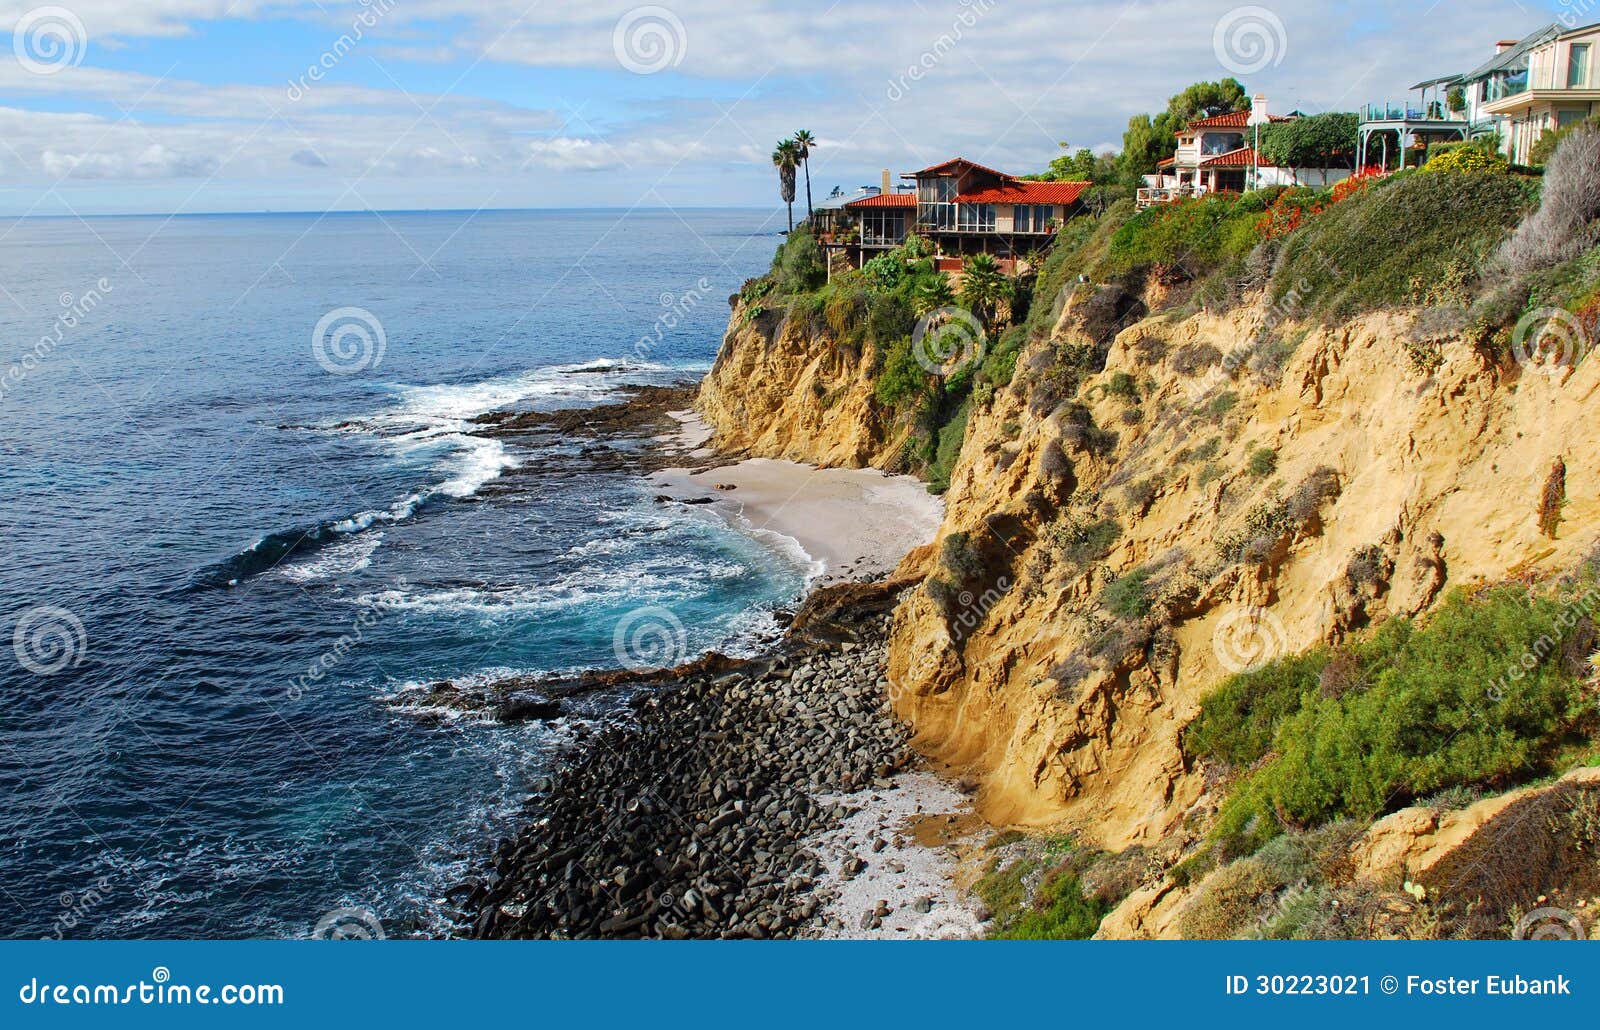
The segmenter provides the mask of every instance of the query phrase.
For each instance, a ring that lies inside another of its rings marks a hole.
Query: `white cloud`
[[[92,0],[72,4],[91,37],[85,63],[48,76],[30,74],[0,51],[0,92],[16,106],[0,109],[0,177],[12,183],[205,177],[244,182],[287,176],[363,189],[375,179],[538,182],[584,194],[562,176],[629,186],[624,201],[669,191],[707,203],[772,200],[768,155],[775,140],[804,125],[822,137],[811,170],[823,187],[875,180],[877,167],[905,170],[957,153],[1018,172],[1042,167],[1063,140],[1100,149],[1117,143],[1130,115],[1162,107],[1168,95],[1193,81],[1228,75],[1213,49],[1213,30],[1232,0],[923,0],[920,6],[858,0],[829,6],[773,0],[665,0],[682,32],[669,23],[653,45],[676,48],[661,75],[635,76],[618,57],[615,27],[632,0],[528,5],[527,0],[415,0],[395,4],[345,61],[378,60],[386,73],[317,82],[290,99],[291,67],[272,81],[216,85],[185,79],[182,61],[165,80],[106,68],[95,61],[99,43],[181,34],[199,18],[291,15],[328,28],[330,44],[363,5],[295,0]],[[1284,25],[1282,59],[1246,82],[1269,95],[1274,110],[1352,108],[1367,100],[1396,98],[1417,78],[1467,68],[1484,58],[1497,38],[1520,35],[1544,19],[1505,0],[1453,0],[1449,17],[1366,0],[1336,6],[1301,0],[1272,6]],[[446,65],[445,82],[481,59],[481,67],[588,68],[566,91],[543,75],[519,103],[411,89],[405,74],[415,63]],[[732,170],[744,193],[710,192],[705,183]],[[0,0],[0,24],[34,5]],[[319,179],[285,167],[327,169]],[[652,52],[640,49],[629,60],[648,65]],[[302,69],[318,59],[314,52],[293,63]]]
[[[136,152],[120,152],[99,150],[81,153],[72,153],[46,149],[40,154],[40,166],[45,173],[53,177],[93,179],[112,178],[177,178],[206,176],[216,172],[219,162],[211,155],[177,153],[158,143],[153,143]]]

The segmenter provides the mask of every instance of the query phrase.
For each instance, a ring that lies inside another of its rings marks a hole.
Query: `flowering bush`
[[[1256,226],[1258,232],[1264,239],[1273,239],[1293,233],[1301,227],[1307,219],[1322,213],[1326,206],[1323,197],[1314,191],[1304,188],[1284,190],[1273,202]]]
[[[1499,173],[1507,170],[1507,162],[1500,155],[1474,146],[1464,145],[1437,154],[1423,166],[1423,171],[1437,173]]]
[[[1331,203],[1337,203],[1366,188],[1382,177],[1382,173],[1378,169],[1369,168],[1359,171],[1354,175],[1335,184],[1332,190]]]

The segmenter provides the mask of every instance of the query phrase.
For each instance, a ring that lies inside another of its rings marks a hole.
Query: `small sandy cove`
[[[752,458],[730,465],[697,471],[673,467],[656,473],[651,478],[666,498],[700,504],[709,498],[711,507],[757,535],[775,534],[793,540],[818,567],[813,586],[846,579],[869,579],[892,571],[912,548],[932,541],[943,518],[943,501],[928,493],[924,483],[911,476],[891,476],[874,469],[819,468],[794,462]],[[684,423],[683,445],[698,457],[707,438],[703,424],[690,413],[675,412],[671,414]]]
[[[955,938],[983,936],[985,915],[967,892],[956,885],[958,860],[978,848],[985,826],[972,810],[971,798],[928,769],[908,771],[855,794],[818,799],[847,805],[852,813],[841,826],[810,841],[826,867],[819,887],[826,905],[802,936],[832,938]],[[756,536],[791,540],[814,564],[811,587],[888,575],[912,548],[932,542],[943,519],[943,502],[912,476],[891,476],[874,469],[826,469],[788,461],[752,459],[698,471],[676,467],[653,474],[652,480],[666,498],[705,505]],[[682,426],[681,432],[660,442],[700,463],[716,457],[711,431],[694,412],[669,412]]]

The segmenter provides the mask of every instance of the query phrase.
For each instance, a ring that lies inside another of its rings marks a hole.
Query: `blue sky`
[[[1193,81],[1235,74],[1276,111],[1350,109],[1368,100],[1396,98],[1415,80],[1471,67],[1491,53],[1495,39],[1520,36],[1585,0],[1556,8],[1501,0],[1449,0],[1429,7],[1362,0],[1251,4],[1166,0],[841,0],[837,2],[670,0],[661,4],[559,0],[72,0],[48,5],[0,0],[0,17],[13,45],[0,50],[0,214],[609,206],[772,206],[778,197],[768,157],[776,139],[804,126],[820,139],[812,167],[815,192],[877,181],[883,166],[898,173],[958,154],[1018,173],[1041,169],[1063,140],[1098,148],[1117,144],[1129,115],[1162,107],[1168,95]]]

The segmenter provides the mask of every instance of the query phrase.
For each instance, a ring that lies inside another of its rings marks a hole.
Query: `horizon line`
[[[494,207],[468,208],[377,208],[320,210],[316,209],[262,209],[180,212],[146,211],[135,212],[59,213],[30,213],[16,214],[0,213],[0,220],[88,219],[93,218],[158,218],[314,215],[319,216],[352,215],[448,214],[571,212],[618,212],[703,211],[708,210],[731,211],[768,211],[766,207],[735,205],[618,205],[612,206]]]

